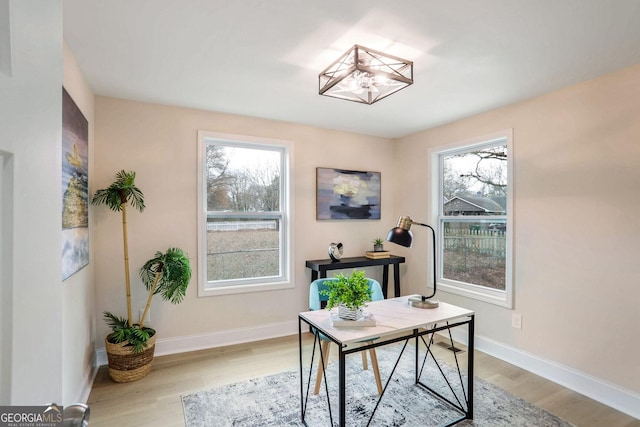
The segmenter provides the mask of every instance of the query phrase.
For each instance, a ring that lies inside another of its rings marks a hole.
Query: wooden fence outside
[[[504,231],[466,228],[445,228],[444,239],[444,250],[459,253],[472,253],[477,255],[481,255],[495,257],[505,257],[506,253],[506,237]]]
[[[277,226],[276,221],[275,220],[271,221],[244,221],[222,222],[207,222],[207,231],[228,231],[251,230],[270,229],[275,230]]]

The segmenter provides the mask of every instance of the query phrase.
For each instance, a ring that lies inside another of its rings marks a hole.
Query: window
[[[198,279],[200,296],[279,289],[292,287],[289,257],[291,250],[291,224],[289,192],[290,184],[289,166],[292,147],[289,142],[259,139],[234,135],[224,135],[201,131],[198,134],[199,152],[198,189],[199,198],[198,238],[199,258]]]
[[[437,187],[433,193],[437,198],[432,204],[437,221],[439,249],[438,281],[441,289],[450,292],[505,306],[511,308],[513,299],[512,284],[512,229],[511,225],[512,205],[512,138],[511,130],[432,150],[432,171],[437,174],[432,181]]]

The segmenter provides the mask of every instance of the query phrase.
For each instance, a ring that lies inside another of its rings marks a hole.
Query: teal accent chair
[[[315,280],[310,284],[309,299],[309,306],[310,310],[319,310],[324,308],[329,297],[319,293],[323,290],[328,290],[327,282],[337,280],[334,278],[324,278]],[[314,394],[318,395],[321,384],[324,370],[323,361],[327,365],[330,351],[329,345],[331,342],[326,336],[320,334],[322,358],[319,358]],[[382,395],[382,386],[375,348],[370,348],[369,352],[376,382],[378,393]],[[384,299],[383,293],[379,282],[373,279],[369,279],[369,288],[373,291],[371,297],[372,301],[376,301]],[[361,352],[362,357],[363,369],[368,370],[368,365],[366,352]],[[363,342],[368,345],[374,340]]]

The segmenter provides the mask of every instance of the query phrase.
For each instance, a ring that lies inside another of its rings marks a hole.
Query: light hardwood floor
[[[91,409],[90,427],[103,427],[184,426],[181,396],[187,394],[257,377],[299,368],[298,335],[252,343],[155,358],[152,372],[147,377],[135,382],[120,385],[111,381],[106,367],[101,367],[96,377],[88,402]],[[476,376],[496,385],[580,427],[640,427],[640,421],[535,375],[476,350],[475,357],[475,372]],[[439,357],[452,360],[452,352],[439,346],[433,346]],[[305,351],[310,351],[313,336],[305,334]],[[335,361],[335,347],[332,356]]]

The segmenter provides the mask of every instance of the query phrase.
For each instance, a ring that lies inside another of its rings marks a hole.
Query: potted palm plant
[[[105,340],[109,362],[109,372],[112,379],[117,382],[129,382],[143,377],[150,372],[155,347],[156,331],[144,325],[144,321],[150,308],[154,294],[160,294],[163,300],[176,304],[181,302],[186,294],[187,288],[191,278],[192,270],[187,255],[180,248],[170,248],[164,253],[158,252],[140,268],[139,275],[148,292],[147,302],[139,324],[130,325],[127,319],[116,316],[109,312],[103,314],[112,331]]]
[[[124,255],[125,283],[128,327],[132,327],[131,289],[130,285],[128,243],[127,222],[127,205],[129,204],[140,212],[144,210],[145,206],[144,201],[144,195],[140,189],[135,186],[135,172],[131,171],[127,172],[123,170],[116,174],[116,179],[110,186],[105,189],[97,190],[92,199],[92,204],[97,205],[105,205],[114,211],[122,213],[122,224]]]
[[[357,320],[362,317],[364,308],[367,302],[371,301],[371,297],[372,291],[369,285],[369,281],[364,275],[364,271],[359,271],[355,270],[350,276],[346,276],[342,273],[338,274],[334,280],[328,280],[324,282],[328,288],[319,292],[328,297],[326,309],[330,310],[338,305],[338,316],[343,319],[348,320]]]
[[[117,382],[130,382],[146,376],[150,371],[155,349],[156,331],[144,325],[144,320],[147,315],[154,295],[160,294],[163,299],[175,303],[181,302],[185,295],[191,276],[191,269],[188,257],[179,248],[169,248],[165,253],[157,252],[154,257],[146,262],[140,269],[140,278],[149,292],[144,312],[140,323],[134,323],[132,316],[130,283],[126,208],[128,204],[142,212],[144,208],[144,196],[141,190],[135,186],[135,172],[117,172],[116,179],[108,188],[96,191],[91,203],[98,205],[105,204],[112,210],[122,212],[127,317],[119,317],[110,312],[104,312],[104,317],[111,331],[104,340],[109,363],[109,372],[112,379]]]

